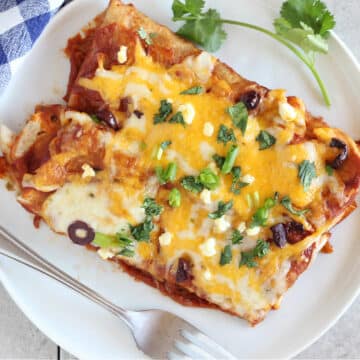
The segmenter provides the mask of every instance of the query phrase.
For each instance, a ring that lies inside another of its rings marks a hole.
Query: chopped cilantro
[[[289,196],[284,196],[280,202],[291,214],[298,216],[302,216],[310,210],[308,209],[300,210],[296,210],[293,206],[291,202],[291,200]]]
[[[150,239],[150,232],[154,229],[154,225],[151,219],[150,218],[146,218],[144,222],[139,224],[135,226],[130,225],[130,231],[132,236],[138,241],[143,241],[148,242]]]
[[[259,239],[254,249],[245,252],[241,252],[241,259],[239,265],[240,266],[244,265],[250,268],[252,268],[257,267],[258,263],[254,260],[257,258],[261,258],[265,256],[269,253],[270,249],[269,243],[261,239]]]
[[[151,198],[147,197],[149,198],[145,198],[144,202],[142,207],[145,209],[145,215],[151,217],[160,215],[163,210],[163,208],[162,206],[157,204],[155,200],[156,199]]]
[[[310,162],[309,160],[305,160],[299,165],[298,170],[298,176],[304,188],[304,192],[308,190],[312,182],[316,177],[316,171],[314,162]]]
[[[212,157],[217,167],[221,170],[222,167],[225,161],[225,157],[219,156],[218,154],[214,154]]]
[[[181,92],[180,94],[183,95],[196,95],[200,94],[204,92],[204,88],[201,86],[195,86],[193,87],[188,89]]]
[[[223,143],[225,145],[229,142],[236,142],[236,138],[233,129],[229,128],[226,126],[222,124],[221,124],[218,131],[217,140],[219,143]]]
[[[244,187],[248,186],[249,184],[240,180],[241,174],[241,168],[237,166],[232,168],[231,172],[233,179],[232,177],[232,182],[230,190],[236,195],[240,194],[241,189]]]
[[[269,148],[272,146],[276,143],[276,138],[273,136],[268,132],[264,130],[261,130],[256,139],[259,143],[259,150],[264,150]]]
[[[230,116],[234,125],[235,126],[240,129],[243,135],[245,134],[247,126],[248,120],[248,112],[246,107],[244,103],[242,102],[238,102],[238,103],[232,106],[227,109],[227,112]]]
[[[185,189],[194,193],[198,193],[202,191],[204,189],[204,185],[200,182],[198,178],[193,176],[186,176],[181,180],[181,184],[184,188]]]
[[[177,112],[169,119],[169,123],[174,123],[183,124],[181,125],[185,126],[185,123],[183,115],[181,112]]]
[[[219,201],[217,210],[213,212],[208,214],[208,217],[212,219],[216,219],[221,217],[232,208],[233,204],[233,201],[231,200],[227,202]]]
[[[165,122],[168,116],[171,114],[172,110],[172,104],[166,100],[162,99],[160,103],[160,107],[158,111],[159,112],[154,115],[154,124],[157,124]]]
[[[232,234],[231,236],[231,240],[232,244],[240,244],[242,241],[244,237],[245,236],[241,235],[240,231],[236,229],[235,229]]]
[[[230,263],[232,259],[232,250],[231,245],[226,245],[223,250],[221,254],[220,261],[220,265],[222,266]]]

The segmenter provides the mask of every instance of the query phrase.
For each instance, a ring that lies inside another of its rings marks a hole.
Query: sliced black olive
[[[94,231],[89,225],[82,221],[76,221],[69,225],[68,230],[68,235],[72,241],[76,244],[81,245],[85,245],[89,244],[93,241],[95,237],[95,233]]]
[[[118,131],[120,128],[118,123],[115,117],[111,111],[107,109],[103,109],[105,110],[101,110],[97,111],[95,115],[102,121],[108,125],[111,128],[116,131]]]
[[[341,150],[340,154],[336,156],[336,157],[333,161],[328,163],[333,169],[339,169],[347,158],[348,156],[348,148],[347,144],[340,140],[336,138],[332,138],[330,143],[330,147],[334,147],[340,150]]]
[[[273,241],[278,247],[282,248],[286,245],[287,241],[286,229],[285,228],[284,224],[280,223],[271,227],[271,229],[273,236]]]
[[[240,101],[244,103],[248,110],[254,110],[258,105],[260,101],[260,96],[255,90],[251,90],[241,95],[238,101]]]
[[[135,113],[136,117],[140,119],[144,114],[144,113],[138,110],[134,110],[134,115]]]
[[[185,260],[187,259],[180,258],[178,261],[178,265],[176,273],[176,282],[183,282],[189,280],[191,277],[191,272],[190,274],[191,267],[189,261]]]

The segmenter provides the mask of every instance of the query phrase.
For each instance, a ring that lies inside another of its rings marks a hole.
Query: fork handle
[[[0,254],[38,271],[58,281],[67,287],[80,294],[92,301],[100,305],[107,310],[124,321],[131,329],[132,327],[130,319],[127,315],[125,310],[106,299],[95,291],[82,284],[70,276],[47,261],[2,227],[0,225],[0,235],[1,239]]]

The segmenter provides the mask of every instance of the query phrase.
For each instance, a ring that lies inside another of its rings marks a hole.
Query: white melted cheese
[[[144,115],[139,118],[134,114],[133,114],[125,121],[124,126],[124,128],[135,128],[144,133],[145,133],[146,129],[146,118]]]
[[[212,155],[216,152],[213,146],[212,146],[207,142],[203,141],[199,144],[200,152],[200,153],[202,157],[205,161],[211,161],[212,159]]]
[[[138,107],[139,101],[143,99],[146,99],[150,101],[155,103],[155,99],[152,97],[152,93],[151,92],[147,86],[143,84],[133,83],[128,83],[125,88],[124,93],[124,97],[128,96],[132,98],[134,103],[134,107]]]
[[[160,91],[164,94],[168,94],[169,90],[164,83],[164,77],[160,77],[158,74],[136,66],[133,66],[128,68],[125,74],[127,76],[128,76],[134,73],[139,76],[142,80],[146,81],[151,84],[157,86]]]
[[[83,184],[67,183],[48,198],[43,206],[44,217],[51,223],[56,232],[67,233],[69,225],[78,220],[84,221],[96,231],[108,234],[114,234],[121,228],[127,225],[127,221],[111,213],[109,209],[110,205],[107,189],[103,188],[96,183]]]

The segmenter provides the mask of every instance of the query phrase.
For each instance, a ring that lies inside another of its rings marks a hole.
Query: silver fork
[[[0,254],[32,268],[56,280],[101,306],[125,322],[129,328],[138,347],[142,352],[151,357],[157,359],[172,359],[188,357],[195,359],[235,359],[232,355],[188,322],[175,315],[165,311],[153,309],[149,310],[134,311],[126,310],[114,304],[93,290],[82,284],[51,264],[2,227],[0,225]]]

